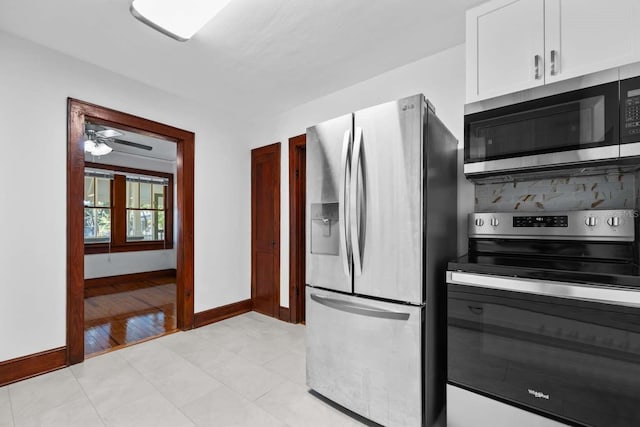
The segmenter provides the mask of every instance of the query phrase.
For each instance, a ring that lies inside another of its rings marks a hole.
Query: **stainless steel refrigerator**
[[[310,388],[350,410],[385,426],[445,425],[444,413],[446,372],[445,278],[446,262],[456,256],[457,162],[457,141],[436,116],[432,105],[421,94],[342,116],[307,129],[306,246],[306,277],[307,383]]]

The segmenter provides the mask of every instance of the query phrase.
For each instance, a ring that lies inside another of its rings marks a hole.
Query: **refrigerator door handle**
[[[362,219],[360,215],[359,206],[360,197],[362,196],[362,210],[366,209],[366,200],[364,200],[364,190],[358,186],[359,171],[362,170],[361,161],[361,155],[363,148],[363,131],[361,127],[356,127],[354,141],[351,170],[350,199],[350,221],[352,250],[354,262],[354,272],[356,276],[362,275],[362,250],[359,229],[360,223]],[[363,188],[365,185],[363,172]],[[364,216],[366,219],[366,210]]]
[[[365,316],[387,319],[398,320],[408,320],[410,316],[410,313],[392,311],[373,307],[363,304],[326,297],[311,293],[310,298],[322,305],[342,311]]]
[[[351,175],[352,139],[352,133],[350,128],[344,132],[341,160],[341,165],[342,169],[341,173],[339,189],[339,203],[340,207],[339,211],[340,235],[340,246],[343,269],[346,276],[351,278],[351,265],[352,251],[350,243],[350,230],[348,224],[350,216],[350,204],[348,199],[350,195],[349,187],[350,183]]]

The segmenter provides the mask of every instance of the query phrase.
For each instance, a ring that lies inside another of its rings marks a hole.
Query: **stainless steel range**
[[[623,427],[640,425],[640,277],[636,236],[638,212],[632,210],[589,210],[591,211],[516,213],[475,213],[469,217],[469,254],[449,264],[448,273],[448,387],[460,388],[567,424],[587,426]],[[455,426],[456,414],[449,412],[450,425]]]

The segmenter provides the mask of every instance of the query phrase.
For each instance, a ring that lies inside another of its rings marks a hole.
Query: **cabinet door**
[[[549,83],[615,67],[640,60],[640,34],[635,21],[640,15],[640,2],[636,0],[545,0],[545,61],[547,65],[545,72],[545,82]]]
[[[467,53],[467,103],[478,100],[534,87],[544,84],[544,3],[540,0],[496,0],[467,11]]]

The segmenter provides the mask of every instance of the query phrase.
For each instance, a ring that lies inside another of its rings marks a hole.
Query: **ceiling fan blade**
[[[112,138],[110,141],[115,143],[132,147],[144,150],[151,151],[153,148],[150,146],[143,144],[127,141],[119,139]]]

